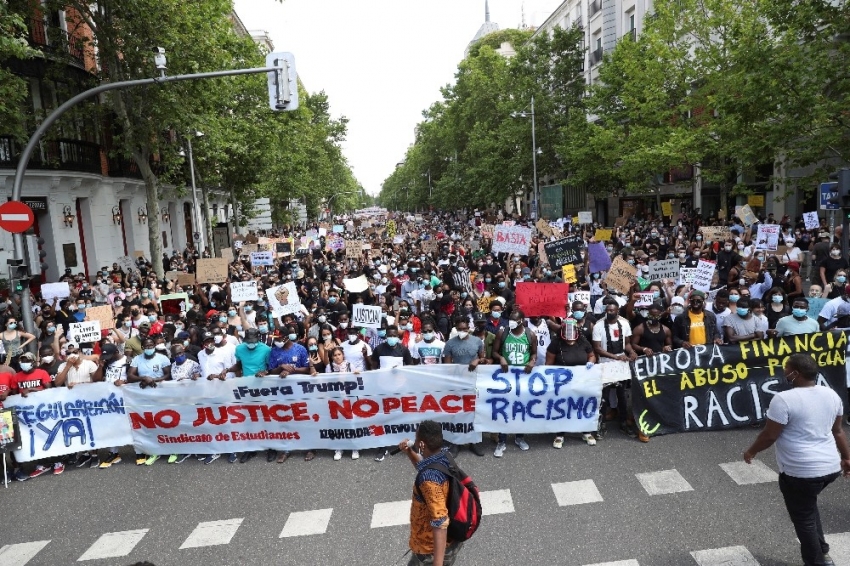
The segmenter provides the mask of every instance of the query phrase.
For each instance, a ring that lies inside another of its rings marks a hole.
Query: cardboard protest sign
[[[359,293],[365,291],[369,288],[369,284],[367,279],[365,275],[358,276],[360,277],[349,279],[343,279],[343,285],[346,290],[351,293]]]
[[[351,324],[355,326],[371,328],[380,328],[382,320],[382,311],[380,306],[369,306],[362,304],[354,304],[352,308]]]
[[[617,256],[612,263],[605,280],[607,287],[623,294],[628,294],[635,281],[636,275],[636,267],[627,263],[621,256]]]
[[[567,264],[583,263],[583,259],[580,254],[583,241],[579,236],[572,236],[551,242],[547,242],[544,246],[550,267],[553,269],[557,269]]]
[[[165,273],[165,279],[171,281],[175,281],[179,277],[180,271],[178,271],[172,270]]]
[[[637,293],[638,297],[633,306],[637,308],[644,307],[648,307],[652,305],[653,301],[653,292],[641,292]]]
[[[757,218],[749,205],[745,205],[741,206],[735,206],[735,215],[741,220],[744,225],[749,226],[757,222]]]
[[[121,256],[117,258],[116,262],[121,270],[126,273],[130,273],[134,271],[139,271],[134,260],[128,256]]]
[[[765,195],[761,194],[762,195],[748,195],[747,202],[748,206],[755,207],[765,207]]]
[[[806,230],[814,230],[819,228],[820,224],[819,218],[817,212],[804,212],[803,215]]]
[[[138,259],[139,258],[144,258],[145,256],[144,252],[139,250],[135,250],[133,253],[133,256]]]
[[[272,314],[277,317],[288,314],[293,314],[299,312],[301,305],[294,282],[290,281],[283,285],[267,289],[266,296],[272,310]]]
[[[101,329],[99,320],[94,320],[78,323],[73,323],[69,324],[68,339],[78,344],[99,342],[101,338]]]
[[[231,297],[231,301],[236,304],[247,301],[255,301],[259,299],[257,291],[257,281],[252,280],[250,281],[235,282],[230,284]]]
[[[41,294],[46,303],[51,303],[54,298],[63,299],[70,296],[70,289],[67,282],[59,282],[55,283],[45,283],[41,285]]]
[[[426,240],[421,242],[421,247],[423,252],[427,254],[437,251],[439,246],[437,240]]]
[[[87,308],[85,314],[89,320],[98,322],[101,330],[103,330],[115,328],[114,314],[112,306],[107,305],[102,306]]]
[[[219,257],[223,258],[229,261],[233,261],[234,257],[233,253],[233,248],[230,247],[226,248],[221,248],[219,251]]]
[[[492,253],[498,253],[502,252],[510,254],[527,255],[529,251],[529,246],[531,239],[531,229],[519,226],[508,226],[501,224],[494,227],[493,236],[493,241],[491,249]]]
[[[538,253],[539,261],[540,265],[548,263],[548,257],[545,250],[545,242],[541,241],[542,242],[538,242]]]
[[[198,283],[221,283],[227,280],[229,275],[229,263],[226,259],[220,258],[202,258],[197,260],[196,269],[196,279]]]
[[[575,266],[572,264],[562,265],[562,278],[565,282],[570,283],[577,283],[577,276]]]
[[[673,259],[668,259],[648,262],[649,271],[646,278],[651,281],[670,280],[676,280],[679,276],[680,261],[674,257]]]
[[[694,279],[692,284],[693,288],[704,292],[708,292],[711,285],[711,281],[715,271],[716,266],[715,262],[700,259],[694,275]]]
[[[595,231],[594,238],[597,242],[604,242],[611,241],[613,236],[613,230],[609,229],[602,229],[600,228]]]
[[[350,240],[345,242],[345,254],[347,259],[360,259],[362,256],[362,244],[358,241],[354,241]]]
[[[569,284],[565,283],[529,283],[521,282],[516,287],[516,297],[515,302],[526,317],[535,316],[566,316],[566,304],[568,300]]]
[[[611,259],[603,242],[592,242],[587,244],[587,250],[589,263],[588,268],[588,273],[594,273],[606,271],[610,268],[612,264]]]
[[[181,286],[194,286],[195,282],[195,274],[191,273],[179,273],[177,280],[177,284]]]
[[[579,211],[577,216],[578,220],[578,224],[593,224],[593,216],[591,211]]]
[[[717,242],[724,241],[731,238],[732,236],[729,228],[724,226],[705,226],[700,229],[704,237],[704,241],[709,242]]]
[[[244,244],[240,252],[241,255],[249,255],[252,253],[259,251],[259,244]]]
[[[259,251],[257,252],[252,252],[250,256],[251,266],[274,266],[274,253],[270,251]]]
[[[757,235],[755,245],[755,250],[767,250],[776,251],[779,244],[780,226],[775,224],[758,224]]]
[[[547,238],[553,235],[552,229],[544,219],[539,219],[535,225],[540,234]]]

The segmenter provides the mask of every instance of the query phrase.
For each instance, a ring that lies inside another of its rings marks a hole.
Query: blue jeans
[[[805,566],[824,566],[823,555],[829,552],[829,546],[826,542],[824,536],[817,505],[817,498],[820,492],[824,489],[838,477],[839,471],[825,476],[814,478],[798,478],[782,473],[779,477],[779,488],[784,498],[785,504],[801,545],[801,553]]]
[[[499,433],[498,436],[498,442],[501,443],[506,443],[507,439],[507,434]],[[524,439],[524,434],[518,434],[514,436],[518,439]]]

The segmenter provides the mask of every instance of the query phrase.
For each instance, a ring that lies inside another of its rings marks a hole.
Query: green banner
[[[563,217],[563,185],[551,185],[539,187],[540,199],[540,217],[552,220]]]

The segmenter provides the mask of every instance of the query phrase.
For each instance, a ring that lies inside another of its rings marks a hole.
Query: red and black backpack
[[[470,477],[459,468],[449,453],[446,454],[450,464],[448,468],[438,463],[433,463],[420,470],[419,475],[427,469],[434,469],[446,476],[449,483],[449,490],[447,502],[449,525],[447,529],[447,536],[450,541],[462,542],[470,539],[474,534],[480,525],[482,509],[478,488]],[[421,498],[423,493],[417,488]],[[417,476],[417,487],[420,479]]]

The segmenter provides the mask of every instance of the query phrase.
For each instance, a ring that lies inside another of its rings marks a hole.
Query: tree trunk
[[[162,258],[163,253],[159,219],[159,207],[158,180],[144,154],[134,152],[133,157],[137,164],[145,182],[147,221],[151,258],[151,262],[159,280],[164,278],[164,272]]]
[[[217,257],[213,239],[213,235],[212,224],[210,218],[210,206],[208,196],[208,190],[203,190],[202,188],[201,192],[203,196],[204,213],[203,215],[204,229],[207,235],[207,243],[211,257]]]

